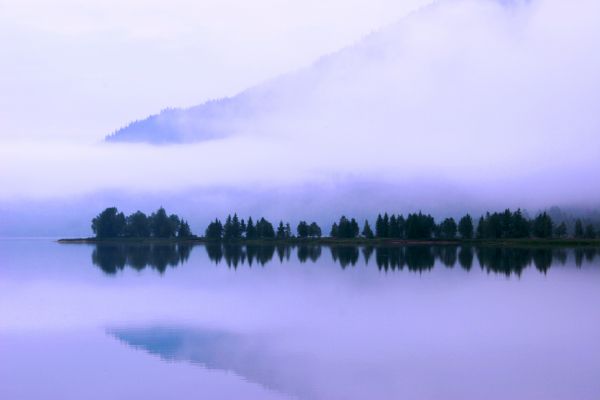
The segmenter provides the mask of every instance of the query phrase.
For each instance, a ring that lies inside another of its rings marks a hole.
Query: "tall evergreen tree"
[[[392,238],[397,238],[400,236],[400,232],[396,216],[392,214],[389,219],[388,237]]]
[[[477,230],[477,237],[478,239],[482,239],[485,238],[486,227],[485,226],[485,220],[483,216],[482,215],[478,221]]]
[[[331,228],[330,235],[330,237],[335,238],[337,238],[339,233],[339,229],[338,224],[334,222]]]
[[[368,220],[365,220],[362,232],[362,236],[368,239],[372,239],[374,236],[373,232],[369,224]]]
[[[586,226],[584,234],[584,237],[588,239],[595,239],[596,237],[596,232],[594,227],[591,223]]]
[[[583,238],[584,236],[584,231],[583,224],[581,220],[582,219],[577,219],[575,225],[574,237],[577,238]]]
[[[468,214],[464,215],[459,221],[458,227],[458,231],[460,235],[463,239],[472,239],[473,235],[473,230],[474,230],[472,217]]]
[[[184,220],[182,220],[179,225],[179,227],[177,235],[179,238],[189,238],[193,236],[193,235],[189,226],[188,222]]]
[[[277,239],[284,239],[286,238],[285,227],[282,221],[280,221],[280,222],[277,229],[276,236]]]
[[[246,239],[251,240],[256,239],[257,234],[256,231],[253,221],[251,217],[249,217],[247,222],[245,235]]]
[[[536,217],[533,222],[533,232],[536,237],[541,238],[547,238],[552,237],[553,229],[553,223],[549,215],[545,211]]]
[[[206,229],[205,233],[205,237],[208,239],[214,240],[218,240],[222,239],[223,233],[223,226],[220,220],[219,219],[215,219],[215,221],[211,222]]]
[[[378,214],[376,221],[375,229],[376,229],[375,233],[376,237],[380,238],[384,238],[386,235],[384,223],[381,214]]]

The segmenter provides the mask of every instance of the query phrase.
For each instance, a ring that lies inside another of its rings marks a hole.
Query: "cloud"
[[[251,90],[250,99],[267,110],[231,122],[236,132],[227,138],[201,143],[160,147],[145,145],[4,141],[0,151],[0,184],[5,202],[19,198],[50,199],[87,195],[106,190],[136,193],[167,193],[230,188],[227,203],[252,201],[235,196],[234,190],[267,191],[277,188],[301,188],[308,184],[323,188],[352,187],[353,182],[376,182],[379,187],[395,187],[421,194],[418,185],[444,187],[491,204],[542,207],[558,204],[598,203],[600,189],[596,174],[599,169],[600,123],[595,106],[600,103],[600,23],[600,6],[592,1],[581,0],[568,6],[557,0],[545,0],[504,4],[491,1],[460,0],[440,2],[372,35],[356,45],[322,59],[312,67],[282,77]],[[441,204],[448,200],[441,197],[436,200]]]

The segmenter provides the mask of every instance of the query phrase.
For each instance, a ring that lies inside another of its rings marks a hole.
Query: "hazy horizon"
[[[248,16],[239,2],[232,0],[226,5],[195,6],[182,0],[165,14],[156,13],[166,7],[158,2],[138,16],[138,3],[129,3],[122,11],[94,2],[85,7],[63,0],[69,12],[42,20],[46,8],[35,2],[6,3],[1,41],[16,33],[0,83],[15,95],[6,97],[0,127],[0,209],[5,221],[39,214],[45,208],[58,220],[79,212],[84,221],[94,211],[112,205],[127,209],[154,209],[162,205],[200,222],[233,211],[255,216],[266,211],[275,219],[291,218],[300,211],[320,218],[324,213],[372,215],[380,211],[407,213],[421,209],[440,214],[521,207],[535,211],[553,206],[596,210],[600,204],[600,184],[595,175],[600,168],[600,121],[594,107],[600,100],[599,6],[591,0],[581,0],[567,5],[557,0],[511,1],[477,0],[417,1],[339,4],[320,7],[316,2],[278,8],[277,2],[261,0]],[[103,138],[120,127],[169,107],[189,107],[226,95],[243,113],[219,112],[209,122],[225,134],[208,140],[196,139],[205,126],[186,110],[174,124],[190,128],[190,142],[158,146],[145,143],[104,143]],[[260,15],[261,10],[270,10],[268,22],[259,28],[249,20],[231,30],[228,24]],[[122,65],[118,56],[137,58],[143,50],[158,63]],[[205,65],[211,71],[189,69],[202,62],[200,53],[189,52],[192,45],[217,56]],[[68,53],[75,39],[79,48],[97,45],[98,55],[85,60],[88,50]],[[159,62],[163,44],[174,52]],[[209,46],[201,29],[216,34]],[[280,50],[295,40],[302,46]],[[209,16],[228,15],[227,19],[212,21]],[[60,202],[71,206],[61,212]]]

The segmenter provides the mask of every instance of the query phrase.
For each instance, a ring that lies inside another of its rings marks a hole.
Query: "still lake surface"
[[[48,240],[0,239],[0,399],[343,399],[600,399],[600,251],[593,249],[487,248],[418,246],[389,248],[354,247],[134,246],[64,245]]]

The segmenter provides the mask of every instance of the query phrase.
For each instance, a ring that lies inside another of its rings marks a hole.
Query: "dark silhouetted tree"
[[[365,220],[362,232],[362,236],[368,239],[372,239],[374,236],[373,232],[369,224],[368,220]]]
[[[180,238],[188,238],[193,237],[193,235],[189,226],[188,222],[184,220],[182,220],[179,225],[179,230],[178,228],[177,236]]]
[[[149,218],[142,211],[138,211],[126,217],[125,235],[129,237],[144,238],[149,237],[151,233],[150,226]]]
[[[560,238],[562,238],[566,237],[567,233],[567,228],[565,222],[561,222],[556,228],[555,231],[555,235]]]
[[[460,235],[463,239],[472,239],[473,237],[474,230],[472,217],[468,214],[464,215],[459,221],[458,227],[458,231]]]
[[[547,213],[543,212],[536,217],[533,222],[533,233],[535,237],[542,238],[548,238],[552,237],[553,231],[553,223],[551,219]]]
[[[297,227],[297,234],[299,238],[307,238],[309,235],[309,226],[306,221],[300,221]]]
[[[179,218],[174,215],[168,216],[164,208],[162,207],[150,216],[150,224],[152,236],[159,238],[171,238],[176,236],[177,231],[179,227]]]
[[[211,222],[206,229],[205,233],[205,237],[208,239],[214,240],[218,240],[222,239],[223,233],[223,226],[220,220],[216,219],[214,220],[216,221]]]
[[[584,236],[585,238],[590,239],[595,239],[596,237],[596,232],[594,227],[592,224],[588,224],[585,229]]]
[[[583,224],[581,220],[582,219],[577,219],[575,225],[574,237],[577,238],[583,238],[584,236],[584,231]]]
[[[111,238],[123,236],[125,233],[126,220],[124,214],[118,211],[116,207],[110,207],[101,212],[101,213],[92,220],[92,229],[97,238]]]
[[[444,239],[454,239],[456,236],[457,230],[457,226],[455,220],[452,218],[447,218],[441,223],[440,228],[441,234]]]
[[[249,217],[247,222],[245,235],[246,239],[251,240],[256,239],[257,235],[256,229],[254,225],[254,223],[251,217]]]
[[[318,226],[316,222],[312,222],[309,227],[309,236],[315,238],[319,238],[322,236],[322,232],[320,227]]]

